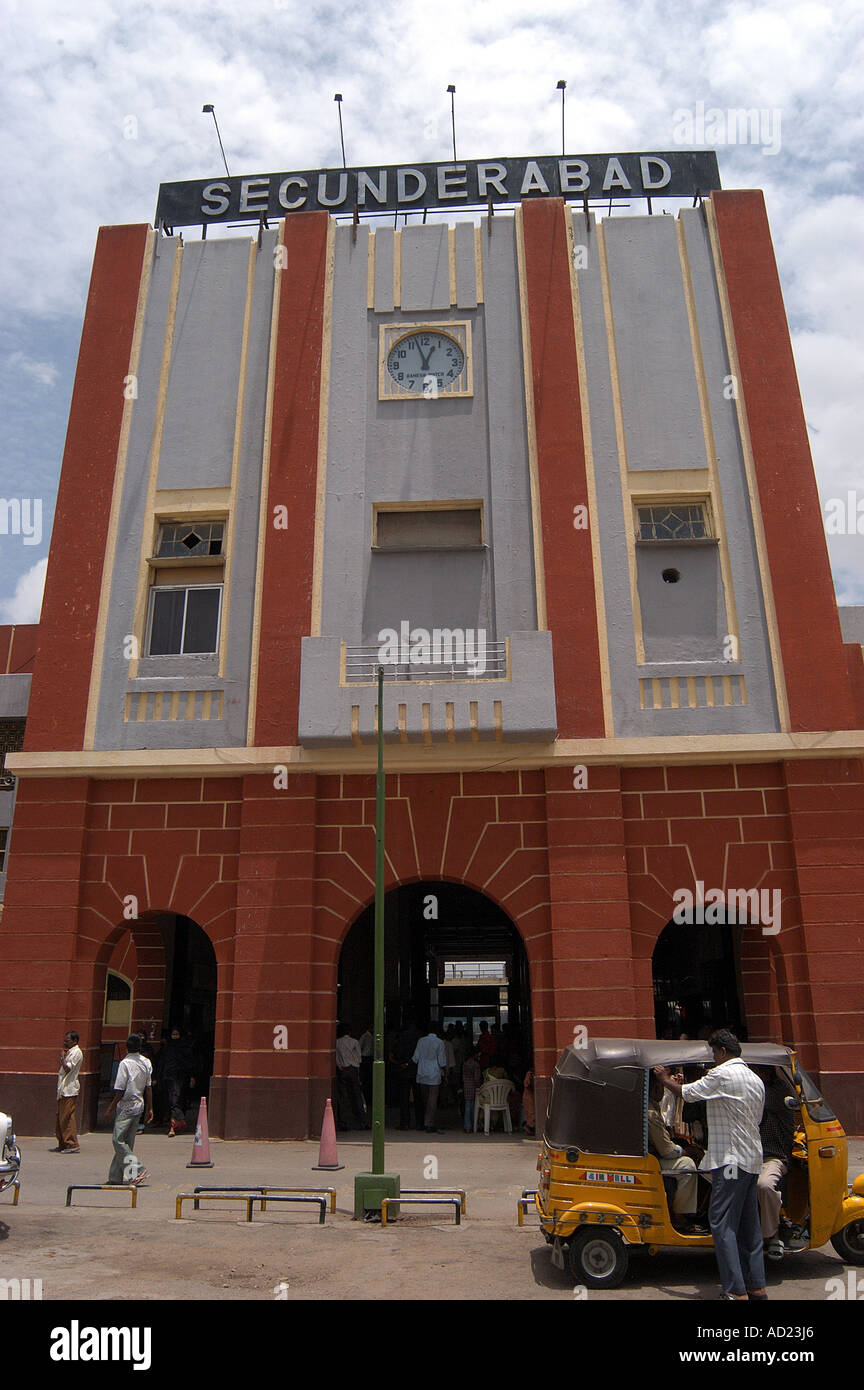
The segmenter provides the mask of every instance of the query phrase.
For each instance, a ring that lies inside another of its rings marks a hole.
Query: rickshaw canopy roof
[[[566,1046],[554,1070],[564,1076],[572,1076],[587,1080],[592,1080],[591,1072],[602,1073],[604,1081],[607,1069],[626,1067],[648,1070],[656,1066],[713,1064],[713,1054],[707,1042],[699,1040],[651,1040],[610,1038],[591,1040],[581,1047]],[[744,1062],[754,1065],[788,1065],[792,1050],[784,1046],[770,1043],[741,1043],[741,1057]]]
[[[544,1136],[553,1147],[574,1147],[591,1154],[644,1155],[647,1146],[646,1075],[655,1065],[713,1065],[714,1057],[705,1041],[618,1039],[591,1039],[583,1047],[565,1047],[554,1070]],[[791,1050],[781,1045],[767,1043],[741,1044],[741,1059],[749,1065],[789,1066]]]

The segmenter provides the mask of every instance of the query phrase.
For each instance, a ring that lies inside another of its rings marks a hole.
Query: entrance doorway
[[[519,931],[505,912],[480,891],[436,879],[403,885],[388,892],[385,899],[385,1049],[398,1030],[412,1022],[424,1030],[429,1023],[439,1026],[446,1041],[464,1037],[467,1049],[476,1044],[483,1020],[500,1041],[499,1054],[513,1060],[513,1078],[519,1085],[530,1060],[532,1044],[529,971],[526,953]],[[338,1018],[359,1036],[372,1022],[374,957],[374,904],[368,906],[349,930],[341,949],[338,978]],[[441,1123],[457,1128],[456,1100],[461,1076],[448,1094],[442,1089]]]
[[[741,978],[741,926],[735,923],[714,924],[670,921],[659,935],[652,957],[656,1033],[658,1038],[686,1035],[691,1039],[707,1035],[707,1031],[722,1027],[730,1028],[742,1042],[748,1039]]]
[[[159,1054],[173,1028],[180,1031],[184,1054],[183,1106],[194,1119],[201,1096],[208,1096],[214,1058],[217,976],[216,957],[209,937],[195,921],[181,914],[150,912],[133,922],[115,941],[106,972],[101,1038],[100,1087],[102,1104],[108,1104],[117,1067],[125,1052],[125,1041],[130,1032],[138,1032],[144,1039],[143,1051],[150,1058],[157,1075]],[[166,1086],[154,1090],[155,1122],[167,1121]],[[185,1071],[187,1058],[191,1069]]]

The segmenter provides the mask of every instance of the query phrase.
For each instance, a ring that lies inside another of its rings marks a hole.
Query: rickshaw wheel
[[[846,1264],[864,1265],[864,1219],[859,1219],[849,1224],[831,1237],[831,1245]]]
[[[585,1227],[574,1234],[569,1246],[569,1262],[572,1275],[586,1286],[596,1288],[615,1288],[622,1283],[626,1275],[629,1263],[629,1255],[625,1243],[616,1235],[609,1231],[600,1230],[595,1227]]]

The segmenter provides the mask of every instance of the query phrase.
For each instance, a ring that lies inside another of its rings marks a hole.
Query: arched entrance
[[[208,1095],[214,1057],[217,979],[217,964],[214,949],[206,932],[192,919],[179,913],[151,911],[115,930],[105,948],[105,971],[97,973],[96,987],[100,992],[100,1094],[103,1105],[109,1099],[114,1065],[124,1054],[124,1041],[131,1030],[145,1037],[145,1049],[155,1066],[161,1046],[173,1027],[181,1030],[195,1063],[194,1084],[189,1085],[185,1096],[190,1110],[196,1107],[201,1096]],[[160,1095],[154,1095],[157,1123],[160,1118]]]
[[[695,922],[691,913],[684,923],[670,921],[659,934],[652,957],[656,1033],[658,1038],[686,1035],[694,1040],[709,1029],[728,1027],[743,1041],[749,1038],[742,982],[742,926],[735,921]],[[725,915],[721,909],[716,915],[724,919]]]
[[[390,889],[385,898],[385,1032],[391,1034],[411,1019],[422,1026],[432,1021],[446,1032],[460,1025],[469,1040],[476,1041],[482,1020],[502,1035],[504,1052],[510,1051],[524,1071],[532,1051],[532,1025],[528,960],[520,933],[509,916],[485,894],[461,884],[439,880],[422,880]],[[374,922],[374,902],[361,913],[345,936],[339,959],[337,1016],[359,1034],[372,1022]],[[455,1110],[448,1121],[455,1127]]]

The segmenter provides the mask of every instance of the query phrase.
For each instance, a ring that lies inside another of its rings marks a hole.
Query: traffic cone
[[[332,1171],[344,1168],[338,1161],[338,1157],[335,1124],[331,1100],[326,1100],[321,1133],[318,1163],[313,1166],[313,1170],[328,1170]]]
[[[209,1135],[208,1131],[206,1097],[201,1096],[198,1118],[196,1126],[192,1157],[191,1161],[187,1164],[187,1168],[210,1168],[214,1166],[210,1158]]]

